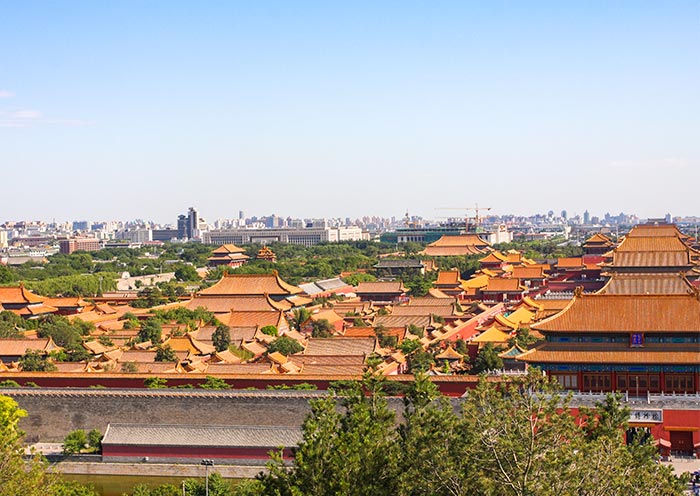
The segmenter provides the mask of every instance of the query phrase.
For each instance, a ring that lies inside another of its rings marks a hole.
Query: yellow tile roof
[[[510,337],[510,335],[493,326],[488,329],[477,336],[470,341],[472,343],[506,343]]]

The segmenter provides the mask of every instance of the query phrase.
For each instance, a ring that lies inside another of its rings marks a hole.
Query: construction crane
[[[468,212],[474,211],[474,224],[475,228],[480,225],[481,219],[479,212],[482,211],[490,211],[493,207],[479,207],[478,203],[475,203],[475,207],[440,207],[436,210],[456,210],[463,211],[467,212],[465,216],[465,223],[467,231],[469,227],[469,220],[470,218]]]

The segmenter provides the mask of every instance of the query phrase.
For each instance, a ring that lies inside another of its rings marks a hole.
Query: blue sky
[[[275,213],[303,217],[417,214],[432,218],[443,214],[435,208],[489,205],[494,213],[522,213],[566,209],[571,213],[635,212],[643,216],[700,213],[700,1],[473,2],[461,1],[276,2],[92,1],[3,2],[0,20],[0,170],[3,186],[0,219],[129,219],[138,217],[169,221],[192,204],[208,219]]]

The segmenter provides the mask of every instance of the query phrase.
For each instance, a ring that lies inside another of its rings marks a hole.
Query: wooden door
[[[693,451],[693,437],[691,431],[671,431],[670,434],[671,447],[671,451],[676,453],[683,454],[692,455]]]

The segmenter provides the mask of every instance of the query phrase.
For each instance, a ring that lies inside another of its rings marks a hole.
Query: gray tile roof
[[[304,354],[311,355],[355,356],[365,356],[374,352],[375,346],[375,338],[310,338]]]
[[[304,283],[299,285],[299,286],[305,293],[309,295],[313,295],[324,292],[324,289],[312,282],[310,283]]]
[[[325,290],[329,290],[341,288],[348,286],[349,285],[339,278],[334,278],[332,279],[322,280],[316,281],[316,285],[324,289]]]
[[[333,279],[320,280],[313,282],[301,284],[299,286],[305,293],[309,295],[313,295],[327,291],[333,291],[331,290],[342,288],[350,286],[339,278],[331,278]]]
[[[378,326],[381,325],[385,327],[404,327],[411,324],[416,325],[419,327],[427,327],[430,323],[430,315],[400,315],[398,316],[393,315],[379,316],[374,319],[374,326]]]
[[[302,439],[302,432],[300,428],[279,426],[206,426],[169,425],[124,424],[109,424],[102,442],[103,445],[164,446],[247,447],[295,447]]]
[[[380,260],[376,265],[375,263],[374,268],[382,269],[389,268],[408,268],[419,269],[424,268],[424,263],[420,260],[412,259],[408,259],[388,260]]]

